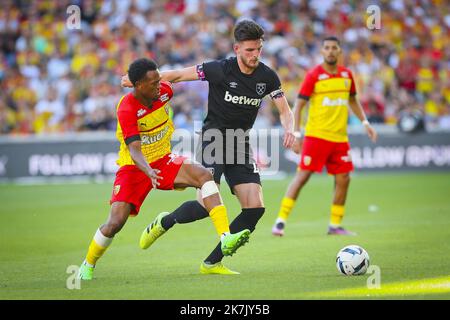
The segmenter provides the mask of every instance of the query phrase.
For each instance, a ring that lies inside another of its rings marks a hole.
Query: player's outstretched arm
[[[355,95],[351,96],[350,95],[349,103],[350,107],[353,112],[363,124],[365,127],[367,134],[372,141],[372,142],[376,142],[377,138],[377,133],[375,129],[371,126],[367,119],[363,109],[359,101],[356,97]]]
[[[180,82],[185,81],[190,81],[199,80],[198,72],[197,71],[196,66],[192,66],[192,67],[183,68],[183,69],[174,70],[170,70],[161,72],[161,77],[163,81],[168,81],[172,83]]]
[[[166,81],[173,83],[185,81],[190,81],[199,80],[198,74],[196,69],[196,65],[191,67],[185,68],[177,70],[170,70],[161,72],[161,80]],[[121,86],[124,87],[130,87],[128,88],[134,87],[129,79],[128,74],[124,74],[121,79]]]
[[[294,119],[293,114],[285,96],[274,98],[273,100],[279,112],[280,116],[280,120],[285,132],[283,143],[284,148],[290,148],[293,144],[295,140],[294,133]]]

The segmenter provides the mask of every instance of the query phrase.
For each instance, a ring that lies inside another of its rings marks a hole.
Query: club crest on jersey
[[[346,156],[342,156],[341,159],[342,161],[347,162],[352,162],[351,154],[349,151]]]
[[[121,186],[119,185],[115,185],[114,188],[113,193],[114,191],[114,195],[117,195],[119,193],[120,189]]]
[[[146,112],[146,110],[141,108],[142,109],[139,109],[137,113],[137,117],[139,117],[143,116]]]
[[[321,74],[318,76],[318,80],[322,80],[327,79],[330,77],[326,74]]]
[[[303,162],[305,166],[309,166],[311,163],[312,158],[309,156],[304,156],[303,158]]]
[[[341,71],[341,76],[345,78],[349,78],[349,76],[348,72],[344,71],[342,73]]]
[[[263,95],[265,93],[266,89],[266,83],[257,83],[256,86],[256,91],[258,95]]]

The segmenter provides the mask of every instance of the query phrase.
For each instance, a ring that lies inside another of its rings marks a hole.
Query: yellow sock
[[[220,205],[215,207],[209,212],[209,214],[219,236],[220,236],[224,233],[228,233],[230,232],[229,228],[229,224],[228,220],[226,207],[224,205]]]
[[[331,226],[336,227],[340,226],[344,215],[345,209],[346,208],[342,205],[334,205],[334,203],[331,207],[331,211],[330,224]]]
[[[280,208],[278,215],[278,218],[284,221],[286,221],[292,210],[295,204],[295,200],[287,197],[284,197],[282,200]]]
[[[111,243],[113,239],[114,238],[109,238],[104,236],[101,232],[99,228],[90,244],[86,258],[86,262],[91,265],[94,266],[99,258],[103,255],[106,250]]]

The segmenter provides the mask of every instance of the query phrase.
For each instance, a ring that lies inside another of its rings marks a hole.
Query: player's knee
[[[205,169],[204,170],[203,169],[199,175],[198,174],[197,180],[198,186],[202,187],[203,185],[209,181],[213,181],[213,176],[211,172],[209,170]]]
[[[349,174],[345,174],[341,175],[338,175],[340,176],[336,179],[336,183],[342,186],[347,186],[350,182],[351,179]]]
[[[264,204],[260,196],[253,196],[255,197],[251,197],[244,202],[246,203],[242,203],[244,208],[245,207],[248,208],[252,208],[259,209],[264,207]]]
[[[297,175],[297,179],[296,180],[299,187],[303,187],[308,181],[312,173],[310,172],[301,172]]]
[[[345,177],[345,180],[347,184],[349,184],[351,180],[351,178],[349,174],[348,173]]]
[[[204,199],[212,195],[220,193],[219,192],[219,190],[215,182],[211,179],[202,184],[200,190],[201,198]]]

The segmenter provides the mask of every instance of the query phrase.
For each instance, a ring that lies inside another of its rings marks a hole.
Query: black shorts
[[[225,179],[231,190],[232,194],[234,194],[233,188],[237,185],[247,183],[256,183],[261,185],[261,181],[258,167],[253,158],[250,145],[246,141],[245,146],[245,155],[241,154],[241,158],[238,160],[238,152],[235,148],[231,149],[223,148],[223,157],[219,156],[219,161],[213,161],[204,154],[209,153],[210,149],[206,148],[213,142],[209,141],[201,141],[200,139],[196,154],[196,160],[202,164],[206,168],[210,170],[216,183],[220,184],[222,175],[224,175]],[[234,160],[235,161],[230,161],[230,157]]]

